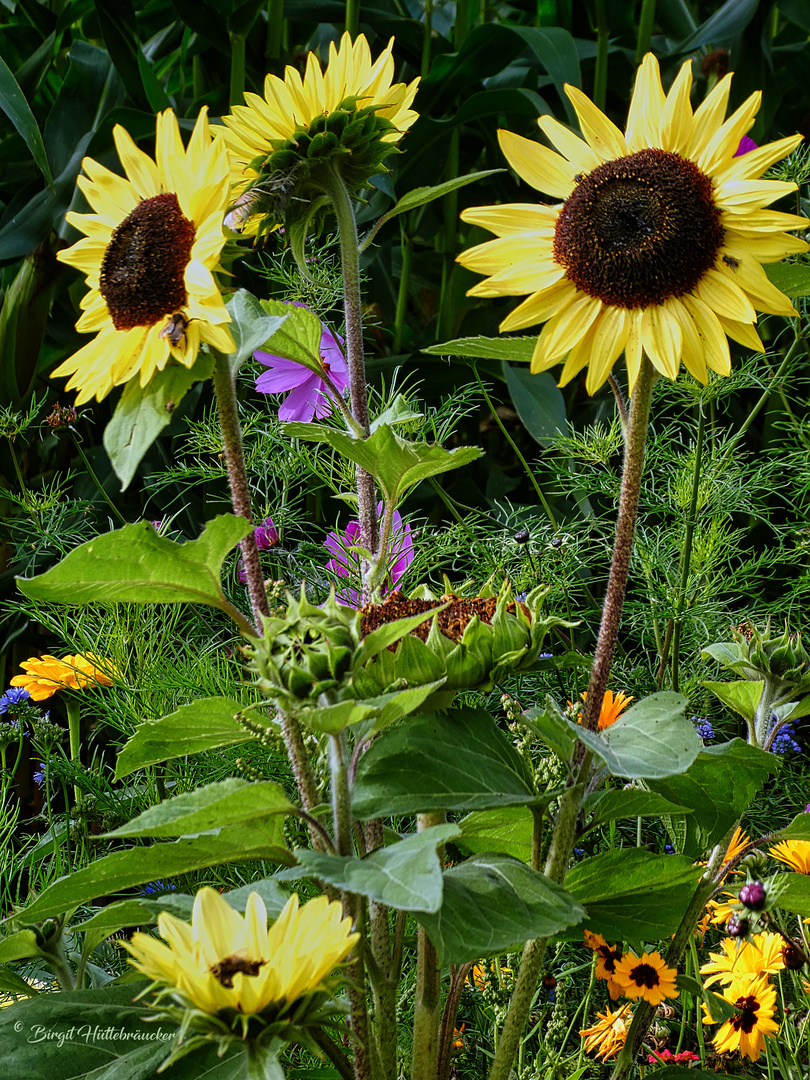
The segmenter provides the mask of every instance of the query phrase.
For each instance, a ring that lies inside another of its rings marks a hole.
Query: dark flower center
[[[754,996],[739,998],[735,1003],[735,1007],[738,1011],[730,1022],[735,1031],[743,1031],[746,1035],[750,1034],[756,1024],[758,1011],[760,1006],[757,1000]]]
[[[640,987],[642,986],[651,989],[658,986],[660,982],[659,975],[657,969],[651,965],[646,963],[642,963],[634,967],[630,974],[631,979]]]
[[[563,206],[557,223],[554,244],[554,259],[566,268],[568,278],[581,290],[607,304],[627,308],[643,308],[689,293],[715,262],[725,237],[713,196],[711,180],[689,160],[659,149],[647,149],[604,163],[582,178]]]
[[[176,194],[166,193],[142,201],[114,230],[101,263],[99,291],[106,302],[115,329],[121,331],[154,324],[185,305],[187,298],[184,280],[184,270],[188,263],[195,236],[194,225],[182,214]]]
[[[622,953],[621,949],[613,949],[608,945],[603,946],[599,946],[596,951],[602,957],[604,969],[611,974],[615,972],[615,966],[617,962],[622,959]]]
[[[210,970],[211,973],[224,988],[232,988],[235,974],[240,973],[254,978],[259,972],[264,962],[248,960],[237,956],[231,956],[213,966]]]

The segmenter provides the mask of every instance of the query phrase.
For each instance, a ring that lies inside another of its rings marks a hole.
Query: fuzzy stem
[[[330,768],[332,793],[333,827],[336,840],[338,855],[347,856],[352,855],[351,818],[348,779],[345,758],[345,737],[343,733],[330,736]]]
[[[614,550],[592,670],[582,717],[582,725],[592,731],[596,730],[618,638],[620,618],[628,581],[634,531],[640,493],[644,456],[649,420],[654,374],[651,362],[644,356],[631,400],[630,414],[625,446],[625,455]]]
[[[642,0],[642,5],[639,22],[637,38],[637,46],[635,59],[637,64],[641,63],[645,55],[649,51],[651,38],[655,19],[656,0]]]
[[[693,540],[696,523],[702,464],[705,424],[703,408],[698,404],[698,426],[695,447],[695,460],[691,498],[681,557],[681,575],[673,622],[674,626],[672,638],[672,688],[676,693],[679,689],[679,670],[681,630],[690,571]]]
[[[421,925],[417,933],[417,965],[413,1037],[412,1080],[436,1080],[438,1068],[441,1015],[441,975],[435,948]],[[445,811],[417,814],[417,830],[421,832],[434,825],[442,824],[446,819]]]
[[[330,161],[319,176],[321,185],[331,201],[338,227],[344,287],[344,305],[346,329],[346,356],[350,387],[352,413],[366,438],[370,433],[370,424],[363,348],[360,270],[356,223],[350,195],[337,166]],[[377,516],[374,478],[359,466],[356,471],[358,496],[358,518],[360,526],[360,544],[373,554],[377,548]],[[364,559],[361,598],[366,601],[368,592],[365,582],[370,568]]]
[[[79,702],[70,695],[65,696],[69,734],[69,753],[71,762],[76,766],[80,765],[80,752],[81,742],[80,731],[81,723]],[[82,789],[74,783],[74,805],[78,804],[82,795]]]

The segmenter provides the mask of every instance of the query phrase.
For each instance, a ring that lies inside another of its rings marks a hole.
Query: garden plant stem
[[[417,932],[417,969],[414,1005],[412,1080],[435,1080],[438,1074],[442,1010],[441,991],[441,974],[435,948],[421,925]],[[442,811],[417,814],[417,830],[421,832],[432,826],[446,822],[446,813]],[[439,858],[443,860],[443,848],[439,848]]]

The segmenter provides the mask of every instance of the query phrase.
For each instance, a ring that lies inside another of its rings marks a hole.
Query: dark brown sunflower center
[[[750,1034],[756,1024],[759,1008],[759,1004],[757,1000],[754,996],[739,998],[735,1003],[735,1007],[738,1011],[730,1022],[735,1031],[743,1031],[746,1035]]]
[[[658,986],[660,981],[658,971],[651,965],[646,963],[642,963],[633,968],[630,974],[631,979],[640,987],[642,986],[651,989]]]
[[[195,236],[194,225],[183,215],[176,194],[166,193],[142,201],[114,230],[101,263],[99,291],[106,302],[115,330],[128,330],[138,326],[152,325],[185,305],[187,298],[184,280],[184,270],[188,263]]]
[[[563,206],[555,229],[554,259],[566,268],[567,276],[579,289],[607,304],[627,308],[647,307],[688,293],[715,262],[724,238],[719,211],[713,200],[711,181],[691,161],[660,149],[645,149],[629,156],[606,162],[584,176]]]
[[[234,976],[239,973],[252,977],[258,975],[264,961],[254,961],[236,956],[232,956],[221,961],[210,969],[211,973],[224,988],[232,988]]]

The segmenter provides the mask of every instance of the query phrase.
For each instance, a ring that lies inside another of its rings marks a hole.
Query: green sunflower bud
[[[810,655],[803,645],[800,634],[790,632],[787,627],[778,637],[772,634],[770,621],[761,629],[749,625],[733,630],[733,640],[712,645],[704,652],[720,662],[723,666],[752,681],[764,680],[768,685],[773,704],[795,700],[810,692]]]

